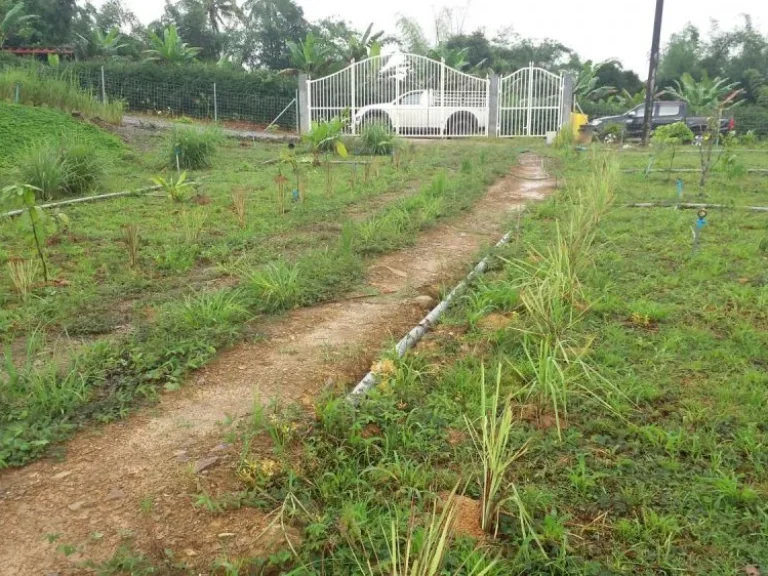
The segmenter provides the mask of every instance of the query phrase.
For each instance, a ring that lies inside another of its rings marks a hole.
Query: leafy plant
[[[327,155],[331,150],[343,158],[347,158],[347,150],[342,140],[343,130],[349,120],[348,112],[347,112],[328,121],[321,121],[314,124],[309,132],[303,137],[305,141],[309,143],[314,157],[314,164],[319,166],[319,155],[324,152],[326,153],[326,161],[328,160]]]
[[[46,233],[46,224],[50,221],[47,214],[43,208],[37,204],[37,194],[40,190],[35,187],[27,184],[4,187],[0,196],[1,203],[12,208],[22,209],[22,218],[28,226],[38,258],[42,268],[44,281],[49,282],[48,269],[44,252],[44,244]],[[59,212],[54,216],[59,220],[66,223],[68,219],[65,214]]]
[[[152,181],[155,185],[160,186],[166,194],[173,202],[180,203],[187,200],[190,189],[194,184],[187,181],[187,172],[185,171],[175,177],[170,175],[167,179],[160,176],[153,178]]]
[[[166,141],[166,145],[168,164],[170,168],[188,169],[192,170],[210,168],[212,164],[212,160],[218,146],[224,138],[221,131],[218,127],[201,128],[190,126],[174,126]]]

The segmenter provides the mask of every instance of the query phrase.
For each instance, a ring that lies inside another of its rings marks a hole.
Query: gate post
[[[570,125],[570,121],[573,104],[575,83],[574,78],[571,74],[565,74],[562,83],[561,106],[560,127]]]
[[[298,77],[298,90],[299,126],[300,134],[307,134],[311,129],[311,118],[310,109],[311,105],[310,98],[310,88],[308,75],[304,73],[300,73]]]
[[[351,132],[353,136],[356,135],[355,117],[356,115],[356,88],[355,59],[352,57],[350,67],[350,78],[351,96],[350,100],[351,104]]]
[[[534,71],[533,62],[530,62],[528,67],[527,86],[527,95],[526,136],[530,137],[532,134],[532,124],[533,102],[533,81]]]
[[[441,137],[445,139],[446,133],[445,101],[445,86],[446,82],[445,73],[446,69],[445,58],[442,56],[440,66],[440,109],[441,131]]]
[[[488,105],[488,112],[487,135],[493,138],[499,138],[500,96],[500,76],[497,74],[493,74],[490,78]]]

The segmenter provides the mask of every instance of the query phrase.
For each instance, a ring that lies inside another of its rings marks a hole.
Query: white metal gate
[[[380,123],[403,135],[443,137],[456,136],[489,135],[489,103],[490,81],[466,74],[447,66],[444,61],[436,61],[423,56],[397,52],[352,63],[343,70],[322,78],[309,81],[308,102],[311,122],[327,121],[334,117],[349,114],[346,131],[356,134],[366,125]]]
[[[554,132],[560,128],[562,121],[563,97],[563,77],[531,65],[501,79],[499,85],[498,135],[502,137],[525,136],[545,136],[547,132]]]

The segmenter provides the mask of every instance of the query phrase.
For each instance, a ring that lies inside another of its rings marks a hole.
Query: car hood
[[[616,115],[614,116],[606,116],[597,118],[590,120],[589,125],[592,126],[598,126],[606,123],[615,122],[621,122],[626,121],[627,117],[624,115]]]

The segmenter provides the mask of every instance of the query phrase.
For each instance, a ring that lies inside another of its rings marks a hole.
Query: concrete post
[[[500,76],[494,73],[490,78],[490,82],[488,104],[489,108],[488,113],[488,136],[494,138],[499,137],[499,114]]]
[[[571,122],[571,116],[574,100],[574,92],[575,84],[574,77],[570,74],[565,74],[563,78],[563,94],[561,106],[561,119],[560,126],[569,126]]]
[[[298,100],[300,134],[305,134],[310,132],[311,128],[311,117],[310,113],[311,101],[311,97],[309,83],[309,79],[308,74],[300,73],[298,77],[298,88],[299,102]]]

